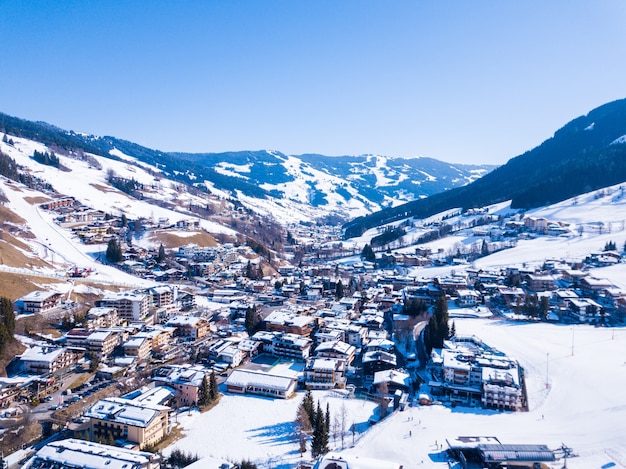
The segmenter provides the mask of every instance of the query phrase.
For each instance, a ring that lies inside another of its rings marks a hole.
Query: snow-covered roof
[[[102,420],[113,421],[131,426],[140,427],[147,427],[152,420],[158,416],[160,412],[169,410],[169,407],[145,402],[139,403],[125,399],[112,397],[103,399],[95,403],[85,414],[88,417]]]

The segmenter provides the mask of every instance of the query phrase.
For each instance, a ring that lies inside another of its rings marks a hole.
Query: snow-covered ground
[[[626,401],[623,396],[626,385],[626,330],[622,328],[596,328],[589,326],[567,326],[554,324],[514,322],[489,319],[455,319],[457,334],[474,335],[519,361],[525,370],[530,407],[528,412],[502,412],[457,406],[453,409],[439,405],[410,407],[371,427],[366,424],[375,404],[363,400],[338,398],[327,392],[317,391],[313,396],[321,401],[323,410],[328,400],[332,417],[345,405],[350,423],[356,423],[358,430],[354,447],[346,449],[344,454],[396,462],[406,468],[425,467],[442,468],[447,467],[434,443],[443,445],[459,436],[496,436],[502,443],[545,444],[554,450],[564,444],[572,448],[577,456],[566,461],[569,468],[626,467]],[[215,408],[203,414],[182,414],[179,418],[188,435],[167,449],[176,448],[215,460],[239,461],[247,458],[262,467],[292,468],[300,458],[294,427],[296,409],[302,398],[301,392],[297,397],[287,400],[226,394]],[[344,440],[347,446],[352,446],[352,434],[348,431]],[[335,445],[331,436],[331,447],[341,449],[340,438]]]

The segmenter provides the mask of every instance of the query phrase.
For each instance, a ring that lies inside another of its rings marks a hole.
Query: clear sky
[[[626,2],[620,0],[481,1],[447,0],[239,0],[98,0],[0,0],[0,112],[31,120],[43,120],[65,129],[121,138],[164,151],[209,152],[270,149],[289,154],[355,155],[369,153],[403,157],[426,156],[449,162],[501,164],[541,143],[567,122],[604,103],[626,97]]]

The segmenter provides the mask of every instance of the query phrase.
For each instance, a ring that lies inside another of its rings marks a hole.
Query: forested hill
[[[557,131],[554,136],[535,148],[515,158],[467,186],[456,188],[355,219],[344,226],[346,238],[358,236],[367,229],[407,217],[424,218],[451,208],[469,209],[512,199],[512,208],[529,209],[558,202],[585,192],[626,181],[626,98],[602,105],[583,116],[576,118]]]

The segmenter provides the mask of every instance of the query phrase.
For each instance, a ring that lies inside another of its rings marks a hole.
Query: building
[[[197,340],[208,335],[210,332],[210,324],[206,319],[194,316],[176,316],[167,321],[166,326],[175,328],[175,336]]]
[[[243,394],[254,394],[285,399],[290,397],[295,393],[298,379],[294,376],[275,375],[269,372],[265,372],[257,370],[235,369],[228,377],[225,382],[228,392]]]
[[[343,341],[332,341],[324,342],[318,345],[315,350],[315,355],[324,358],[334,358],[343,360],[348,366],[352,363],[355,357],[356,352],[356,348],[353,346],[344,342]]]
[[[150,317],[150,312],[152,296],[146,293],[134,292],[127,292],[114,295],[108,296],[96,302],[96,307],[108,307],[117,308],[119,319],[129,322],[143,322],[152,324],[154,318]]]
[[[315,317],[303,315],[295,314],[293,312],[282,310],[276,310],[269,314],[264,321],[266,330],[272,332],[281,332],[295,334],[306,337],[310,336],[313,330],[317,325]]]
[[[209,371],[202,366],[185,364],[186,365],[171,365],[163,366],[154,371],[152,378],[156,386],[165,386],[174,389],[175,393],[174,405],[177,407],[186,406],[196,406],[199,400],[199,390],[203,380]]]
[[[161,469],[160,457],[152,453],[134,450],[71,438],[63,440],[50,442],[37,451],[34,456],[24,465],[22,469],[42,469],[46,468],[65,469],[99,469],[103,468],[116,469]]]
[[[24,370],[27,373],[42,374],[55,373],[68,368],[76,363],[79,355],[71,351],[64,347],[46,346],[34,346],[21,355],[20,360]]]
[[[479,402],[486,407],[516,411],[522,410],[525,402],[520,368],[517,362],[507,357],[500,352],[484,344],[477,337],[457,337],[444,342],[444,349],[434,349],[429,363],[430,375],[434,378],[428,383],[433,395],[440,395],[449,398],[451,402],[468,404]]]
[[[90,334],[87,338],[87,346],[89,351],[98,355],[100,359],[104,358],[110,355],[116,347],[121,343],[120,333],[110,330],[99,330]]]
[[[304,337],[295,334],[274,332],[260,331],[252,335],[251,339],[262,343],[262,351],[267,354],[282,358],[304,361],[309,357],[312,344],[312,339]]]
[[[136,357],[141,360],[149,359],[152,351],[152,340],[146,337],[131,336],[127,341],[122,344],[124,355],[129,356]]]
[[[57,292],[41,291],[34,291],[16,300],[16,304],[19,311],[25,314],[40,314],[54,309],[60,306],[62,298],[61,294]]]
[[[108,328],[118,326],[119,320],[117,309],[112,307],[93,307],[88,312],[86,318],[88,327],[91,329]]]
[[[344,388],[346,384],[346,365],[343,360],[330,358],[310,358],[307,361],[304,371],[304,383],[307,388],[313,390],[340,388]]]
[[[87,411],[85,416],[90,418],[90,438],[95,440],[102,439],[106,440],[111,439],[129,443],[138,450],[149,445],[153,445],[161,441],[169,432],[169,416],[170,407],[145,402],[141,403],[126,399],[110,397],[100,400]]]

